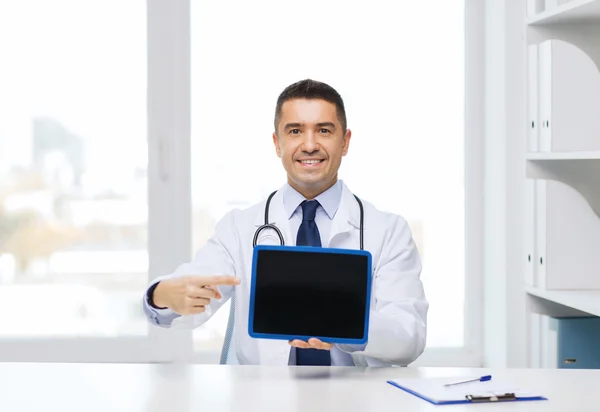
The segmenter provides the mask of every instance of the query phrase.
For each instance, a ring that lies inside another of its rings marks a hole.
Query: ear
[[[349,129],[347,129],[343,139],[342,157],[347,155],[348,151],[351,138],[351,130]]]
[[[277,135],[275,131],[272,136],[276,151],[278,157],[281,158],[281,152],[279,144],[279,140]]]

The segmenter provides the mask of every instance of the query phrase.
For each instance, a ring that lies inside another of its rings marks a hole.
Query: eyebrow
[[[304,126],[304,124],[302,123],[288,123],[284,126],[284,130],[288,130],[294,128],[300,128]],[[336,128],[334,123],[330,122],[321,122],[316,124],[317,127],[320,128],[326,127],[334,129]]]
[[[322,123],[317,123],[316,126],[320,128],[327,127],[333,129],[337,128],[336,127],[334,123],[330,122],[320,122]]]
[[[284,128],[284,130],[286,130],[294,128],[299,128],[305,126],[301,123],[287,123]]]

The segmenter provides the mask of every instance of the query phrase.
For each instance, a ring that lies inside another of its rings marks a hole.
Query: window
[[[340,176],[354,193],[381,209],[404,215],[411,227],[423,260],[422,277],[430,304],[428,338],[428,348],[459,348],[465,345],[465,272],[464,81],[464,5],[462,1],[433,0],[412,2],[319,0],[301,2],[223,0],[192,3],[192,154],[194,249],[200,248],[213,232],[215,223],[231,208],[245,208],[260,201],[285,182],[285,173],[275,153],[271,138],[276,98],[283,88],[299,79],[312,78],[328,83],[340,92],[345,101],[349,127],[353,132],[349,154],[342,162]],[[196,351],[219,351],[224,334],[228,311],[228,305],[194,333]]]
[[[343,161],[340,176],[357,195],[383,209],[404,215],[410,223],[424,262],[423,279],[430,304],[428,350],[461,348],[468,344],[470,316],[480,305],[464,292],[469,276],[465,272],[465,211],[464,74],[464,1],[427,0],[414,2],[318,0],[300,2],[227,0],[196,2],[25,0],[0,4],[0,278],[0,359],[35,359],[148,361],[173,360],[175,339],[179,349],[190,343],[188,335],[161,333],[148,325],[139,303],[149,279],[166,273],[188,258],[190,220],[187,212],[192,202],[193,252],[202,246],[213,233],[216,222],[231,209],[252,206],[284,183],[286,176],[271,142],[275,100],[284,87],[306,77],[331,83],[343,96],[353,137],[349,154]],[[228,315],[228,305],[192,334],[196,351],[218,360]],[[43,346],[55,355],[40,354]]]
[[[147,186],[146,83],[146,2],[56,0],[4,2],[0,4],[0,53],[3,62],[0,78],[0,295],[0,338],[101,337],[148,335],[148,324],[140,310],[140,299],[148,281],[147,227],[148,219]]]

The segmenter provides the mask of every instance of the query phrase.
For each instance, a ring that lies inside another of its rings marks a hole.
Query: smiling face
[[[338,118],[335,104],[321,99],[309,99],[299,98],[286,101],[281,108],[281,115],[273,139],[277,154],[281,159],[288,176],[288,183],[308,199],[312,199],[332,186],[337,180],[337,175],[341,162],[341,158],[347,154],[351,136],[351,130],[344,130]]]

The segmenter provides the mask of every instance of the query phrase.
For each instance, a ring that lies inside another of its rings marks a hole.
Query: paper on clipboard
[[[427,401],[434,404],[449,404],[483,402],[541,400],[546,400],[543,396],[538,393],[507,382],[494,379],[486,382],[473,382],[452,386],[444,386],[445,384],[455,382],[461,380],[461,377],[447,377],[445,378],[422,378],[394,379],[387,381],[392,385]]]

